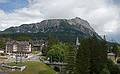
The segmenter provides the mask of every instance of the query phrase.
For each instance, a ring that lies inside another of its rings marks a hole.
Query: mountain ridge
[[[1,32],[1,34],[13,34],[18,33],[33,34],[38,34],[48,36],[48,34],[52,34],[58,38],[58,39],[60,38],[64,38],[65,40],[65,36],[67,40],[67,38],[71,38],[71,39],[76,37],[77,36],[81,38],[82,36],[82,38],[92,36],[93,34],[99,37],[99,36],[95,31],[86,20],[84,20],[78,17],[74,17],[76,18],[68,19],[51,19],[40,21],[42,22],[27,24],[23,24],[19,26],[13,27],[8,28]]]
[[[63,21],[65,21],[69,23],[69,25],[74,25],[79,27],[82,26],[91,30],[90,30],[95,32],[94,29],[91,27],[90,24],[86,21],[80,18],[79,17],[73,18],[73,19],[48,19],[48,20],[44,20],[39,23],[23,24],[19,26],[16,26],[16,27],[11,27],[4,30],[3,32],[5,32],[8,31],[11,32],[13,28],[16,32],[18,32],[18,33],[22,31],[20,31],[20,28],[33,28],[34,29],[35,28],[35,29],[43,29],[47,27],[54,27],[54,26],[56,27],[60,25],[60,21],[64,20]],[[29,30],[26,31],[25,32],[31,32]],[[50,23],[52,23],[50,24]],[[39,31],[38,31],[39,32]],[[24,33],[24,32],[23,33]]]

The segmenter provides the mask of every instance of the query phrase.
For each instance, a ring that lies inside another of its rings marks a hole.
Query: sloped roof
[[[9,41],[5,44],[10,44],[11,45],[15,44],[24,45],[29,45],[30,43],[26,41]]]

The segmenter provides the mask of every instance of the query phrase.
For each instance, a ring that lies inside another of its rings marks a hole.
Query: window
[[[17,51],[17,45],[13,45],[13,50],[14,52]]]

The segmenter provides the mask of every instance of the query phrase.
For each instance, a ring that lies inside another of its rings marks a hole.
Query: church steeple
[[[78,37],[77,36],[76,42],[76,46],[79,46],[80,45]]]
[[[76,49],[79,49],[80,44],[79,39],[77,36],[76,43]]]

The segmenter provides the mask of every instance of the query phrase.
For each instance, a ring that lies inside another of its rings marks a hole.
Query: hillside
[[[1,36],[2,36],[6,34],[12,37],[16,37],[17,35],[26,34],[32,37],[32,39],[38,39],[43,38],[47,39],[48,36],[51,35],[60,40],[66,41],[67,40],[69,41],[77,39],[75,38],[78,37],[83,38],[88,37],[93,35],[93,34],[99,37],[99,36],[90,25],[87,21],[77,17],[76,18],[70,19],[52,19],[44,20],[39,23],[26,24],[20,25],[22,26],[11,27],[1,32]]]
[[[29,62],[25,63],[22,63],[28,67],[22,72],[17,71],[15,72],[11,72],[7,74],[56,74],[56,72],[52,69],[46,65],[42,63],[38,62]],[[13,63],[13,65],[14,65],[14,64]]]

